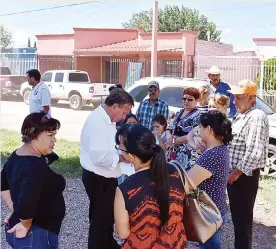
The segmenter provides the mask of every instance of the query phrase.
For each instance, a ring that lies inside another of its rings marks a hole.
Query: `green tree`
[[[34,45],[33,47],[36,48],[36,42],[35,40]]]
[[[263,88],[265,90],[276,90],[276,58],[272,58],[267,60],[264,62],[264,67]],[[257,77],[257,83],[259,86],[260,82],[260,72]]]
[[[28,38],[28,42],[27,47],[31,48],[29,47],[31,47],[31,43],[30,38]]]
[[[10,31],[9,33],[9,31],[5,29],[3,25],[0,25],[0,49],[6,48],[12,45],[13,41],[12,40],[12,35]]]
[[[210,40],[216,42],[220,42],[221,31],[217,30],[216,24],[212,21],[208,21],[207,17],[203,15],[200,15],[198,10],[194,9],[187,8],[183,6],[179,7],[176,5],[171,6],[167,5],[164,9],[159,9],[158,18],[158,30],[161,32],[178,32],[182,29],[190,30],[199,31],[198,36],[199,39],[206,40],[208,39],[208,30],[210,33]],[[133,14],[131,19],[129,21],[122,23],[123,28],[132,29],[136,29],[140,27],[144,28],[145,32],[152,32],[152,9],[148,11],[143,11]]]

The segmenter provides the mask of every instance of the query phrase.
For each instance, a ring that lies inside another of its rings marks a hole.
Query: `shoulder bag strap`
[[[184,179],[184,184],[186,192],[189,193],[190,191],[191,190],[196,191],[197,189],[197,188],[192,180],[188,175],[186,171],[181,165],[178,161],[174,160],[170,161],[170,163],[174,165],[178,170],[178,172],[181,171],[181,174]],[[185,184],[186,183],[188,184]]]

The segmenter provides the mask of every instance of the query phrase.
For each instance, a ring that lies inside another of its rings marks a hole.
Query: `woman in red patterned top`
[[[176,169],[172,165],[167,164],[164,152],[160,146],[156,144],[154,135],[146,128],[140,125],[122,126],[116,136],[117,150],[121,151],[126,160],[134,165],[136,172],[128,178],[117,188],[116,192],[114,208],[115,216],[115,228],[120,238],[126,240],[121,248],[142,249],[161,249],[166,248],[183,249],[187,248],[187,240],[183,223],[183,211],[184,189],[179,175]]]

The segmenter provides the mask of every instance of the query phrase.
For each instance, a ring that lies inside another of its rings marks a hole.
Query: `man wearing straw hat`
[[[228,84],[221,81],[220,76],[220,70],[217,66],[213,65],[209,70],[208,72],[208,76],[210,80],[211,86],[214,88],[215,92],[216,93],[217,93],[228,96],[230,99],[230,110],[229,117],[234,117],[237,111],[236,112],[236,108],[234,104],[234,96],[230,93],[227,91],[231,89],[229,85]]]

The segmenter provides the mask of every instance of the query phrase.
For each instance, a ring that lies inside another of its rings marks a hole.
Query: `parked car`
[[[0,67],[0,88],[1,96],[15,95],[19,95],[19,92],[22,81],[23,83],[26,79],[26,76],[18,75],[12,75],[10,69],[7,67]]]
[[[155,80],[159,82],[160,90],[160,99],[164,100],[168,104],[170,112],[177,112],[182,106],[182,92],[184,88],[189,87],[199,87],[204,85],[211,86],[209,81],[205,80],[188,78],[188,79],[175,78],[163,77],[157,77],[153,78],[149,77],[147,78],[143,78],[135,82],[136,83],[127,89],[135,101],[135,105],[131,112],[136,113],[140,103],[143,100],[149,98],[148,93],[148,84],[151,80]],[[276,175],[276,114],[276,110],[261,99],[262,98],[257,97],[257,107],[264,111],[268,117],[269,121],[269,144],[268,159],[266,167],[262,173],[268,175],[266,174]],[[215,94],[214,93],[211,87],[210,87],[211,95]]]
[[[47,84],[50,90],[52,103],[56,103],[60,100],[69,100],[70,108],[76,110],[80,110],[84,105],[99,101],[107,97],[109,93],[108,89],[113,84],[101,83],[91,83],[88,73],[84,71],[74,70],[52,70],[46,72],[42,75],[41,80],[46,84]],[[31,86],[26,82],[21,85],[20,93],[25,103],[29,105],[29,100],[31,92]]]
[[[209,86],[209,82],[207,80],[187,78],[187,79],[168,77],[157,77],[153,78],[149,77],[145,77],[135,82],[135,84],[125,90],[130,93],[134,100],[134,106],[132,110],[133,113],[136,113],[140,103],[143,100],[149,98],[148,93],[148,84],[151,80],[155,80],[159,83],[160,89],[160,99],[164,100],[168,104],[170,112],[177,112],[181,108],[182,104],[182,93],[184,88],[189,87],[194,87]],[[214,93],[210,87],[211,94]]]

